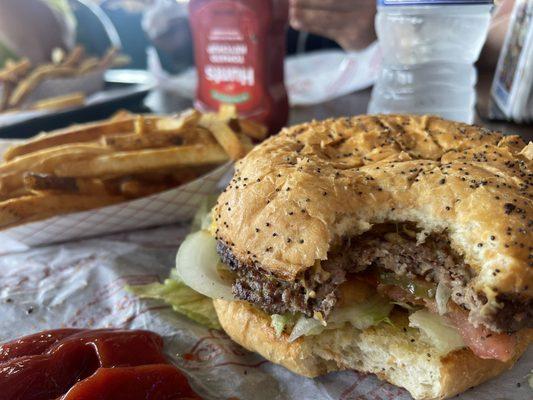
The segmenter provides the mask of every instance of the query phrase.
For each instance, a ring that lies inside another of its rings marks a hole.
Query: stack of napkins
[[[516,0],[508,30],[500,56],[493,83],[491,93],[492,100],[491,117],[509,119],[518,122],[528,122],[533,121],[533,0]]]

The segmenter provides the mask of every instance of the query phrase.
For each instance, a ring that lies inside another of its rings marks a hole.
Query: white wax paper
[[[176,248],[189,229],[186,225],[170,226],[33,249],[29,251],[0,255],[0,342],[47,329],[69,327],[150,329],[162,335],[165,339],[167,353],[175,364],[186,373],[193,388],[206,399],[273,400],[281,399],[354,400],[406,400],[411,398],[406,391],[380,381],[374,375],[365,375],[350,371],[335,373],[314,380],[300,377],[268,362],[236,345],[223,332],[207,329],[177,314],[161,302],[153,300],[140,300],[123,288],[127,284],[135,285],[164,280],[173,266]],[[513,369],[494,380],[467,392],[456,399],[463,400],[524,400],[533,398],[533,392],[527,384],[527,375],[533,367],[533,349],[530,348]]]

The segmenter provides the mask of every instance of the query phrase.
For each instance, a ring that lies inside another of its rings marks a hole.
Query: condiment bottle
[[[288,117],[288,102],[284,79],[285,36],[288,17],[288,0],[191,0],[189,7],[194,44],[195,58],[199,79],[195,107],[203,111],[216,111],[221,104],[234,104],[240,116],[255,120],[268,126],[269,132],[273,134],[286,124]]]

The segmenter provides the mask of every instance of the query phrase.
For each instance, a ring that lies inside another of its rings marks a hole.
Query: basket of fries
[[[57,109],[78,106],[84,104],[86,97],[103,89],[104,83],[104,74],[107,69],[114,66],[123,65],[129,61],[124,56],[120,56],[116,48],[112,48],[102,57],[87,57],[83,46],[78,46],[68,53],[57,48],[53,53],[51,63],[34,66],[26,58],[19,61],[8,61],[4,68],[0,70],[0,112],[13,112],[25,110]]]
[[[260,139],[266,135],[266,128],[253,122],[236,118],[233,109],[226,108],[217,113],[201,113],[191,110],[175,116],[134,115],[122,112],[107,120],[73,126],[53,132],[39,135],[32,139],[12,145],[4,152],[4,160],[0,165],[0,236],[25,246],[32,246],[190,220],[204,196],[217,191],[220,180],[232,167],[232,161],[242,157],[253,147],[251,138]]]

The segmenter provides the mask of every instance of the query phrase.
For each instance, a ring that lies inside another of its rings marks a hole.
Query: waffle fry
[[[268,130],[266,126],[258,123],[251,120],[245,119],[237,120],[238,130],[250,138],[256,141],[261,141],[265,139],[268,134]]]
[[[83,46],[76,46],[69,54],[65,55],[64,59],[62,60],[62,64],[63,66],[72,67],[79,65],[79,64],[85,55],[85,50]]]
[[[0,80],[0,112],[1,112],[6,109],[8,104],[9,98],[13,89],[13,85],[14,86],[11,82],[7,81],[1,82]]]
[[[122,196],[95,195],[77,194],[51,193],[38,193],[14,198],[0,202],[0,228],[3,229],[20,224],[48,218],[56,215],[87,210],[118,203],[126,199]]]
[[[58,176],[66,176],[85,177],[106,175],[111,176],[116,176],[140,173],[148,171],[163,170],[171,170],[175,168],[216,164],[220,164],[228,160],[228,155],[219,145],[199,145],[179,146],[161,149],[154,149],[126,152],[120,152],[65,164],[58,164],[54,169],[54,173]]]
[[[108,148],[89,143],[85,144],[80,144],[62,145],[44,149],[18,157],[8,162],[0,164],[0,174],[21,171],[37,170],[39,172],[47,172],[42,170],[53,166],[55,161],[58,163],[77,160],[81,157],[89,157],[111,152],[112,150]]]
[[[112,190],[111,186],[106,186],[105,182],[96,178],[87,179],[68,177],[67,178],[59,177],[49,174],[42,174],[30,172],[23,175],[24,186],[27,192],[57,192],[78,194],[99,195],[111,195],[119,191],[117,190]]]
[[[29,76],[18,83],[12,93],[8,103],[10,107],[18,107],[22,102],[43,80],[53,78],[72,76],[77,72],[74,68],[66,66],[58,66],[52,64],[48,65],[44,65],[37,68],[29,74]]]
[[[84,46],[77,46],[68,52],[58,47],[52,51],[50,63],[34,66],[27,58],[20,61],[8,61],[3,69],[0,69],[0,112],[9,111],[16,111],[20,109],[47,109],[62,108],[83,103],[85,94],[81,93],[47,99],[30,100],[31,94],[45,81],[56,78],[76,78],[94,71],[103,71],[113,66],[123,66],[129,62],[127,57],[121,56],[116,48],[111,48],[101,57],[86,57]]]
[[[262,141],[268,136],[268,130],[266,126],[248,119],[238,118],[236,105],[231,104],[222,104],[218,112],[218,117],[225,122],[235,131],[242,133],[251,139],[257,141]]]
[[[25,58],[17,62],[10,60],[8,60],[4,69],[0,71],[0,81],[7,81],[16,82],[19,78],[27,73],[31,67],[31,62]]]
[[[108,68],[112,66],[114,61],[118,55],[118,49],[113,47],[111,47],[102,58],[99,63],[100,67],[107,69]]]
[[[45,99],[37,102],[30,107],[35,110],[52,109],[57,109],[68,108],[83,105],[86,99],[85,93],[79,92],[69,94]]]
[[[215,138],[228,154],[233,161],[243,157],[246,151],[243,144],[239,139],[237,135],[222,118],[215,114],[205,114],[200,118],[199,125],[212,132]]]
[[[126,134],[133,130],[134,116],[129,118],[109,120],[86,124],[73,126],[55,131],[51,133],[42,134],[21,144],[10,147],[4,154],[4,160],[9,161],[17,157],[44,149],[72,143],[82,143],[98,141],[102,137],[106,135],[116,135],[122,133]]]
[[[91,58],[88,58],[82,62],[79,68],[79,74],[85,74],[89,72],[98,68],[100,64],[100,60],[98,58],[94,57],[89,57]]]
[[[223,113],[202,114],[196,111],[189,111],[177,116],[134,115],[123,111],[107,120],[74,126],[49,133],[43,133],[34,138],[11,147],[4,155],[4,162],[0,164],[0,229],[61,214],[91,209],[145,196],[173,188],[199,177],[222,163],[242,157],[253,145],[248,137],[230,127]],[[233,114],[231,119],[240,122]]]

